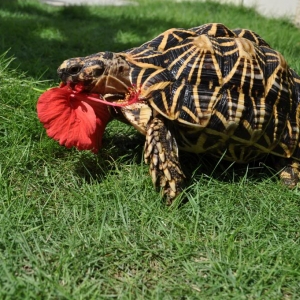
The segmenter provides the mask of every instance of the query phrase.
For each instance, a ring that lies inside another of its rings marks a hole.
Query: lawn
[[[210,22],[221,22],[231,28],[248,28],[257,32],[273,47],[281,52],[296,71],[300,72],[300,31],[285,19],[266,19],[251,9],[213,3],[141,0],[135,5],[123,7],[51,7],[32,0],[1,0],[0,5],[0,210],[0,299],[208,299],[299,299],[300,291],[300,193],[298,189],[290,190],[281,185],[273,169],[265,164],[256,164],[235,166],[205,158],[183,153],[182,160],[191,183],[179,199],[169,208],[157,192],[153,189],[147,166],[142,161],[143,138],[130,127],[112,121],[105,134],[103,148],[98,155],[60,147],[58,143],[48,138],[36,115],[36,103],[42,89],[59,84],[56,68],[66,58],[85,55],[105,50],[120,51],[139,45],[171,27],[191,27]]]

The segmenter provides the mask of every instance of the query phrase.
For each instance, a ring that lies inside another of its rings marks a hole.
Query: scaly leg
[[[300,166],[299,162],[293,161],[292,161],[288,164],[286,164],[288,161],[286,160],[281,160],[280,162],[282,165],[283,161],[285,162],[285,163],[285,167],[281,170],[279,174],[280,178],[284,185],[285,185],[290,188],[294,188],[296,186],[300,179]]]
[[[183,182],[185,177],[183,173],[179,162],[178,149],[176,141],[170,130],[166,126],[162,118],[156,117],[151,120],[148,126],[146,136],[146,141],[144,151],[145,162],[150,164],[150,172],[153,183],[156,187],[161,186],[163,193],[167,198],[167,204],[171,204],[175,198],[182,190]]]

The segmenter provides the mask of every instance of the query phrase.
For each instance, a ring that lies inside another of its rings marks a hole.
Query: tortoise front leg
[[[147,128],[144,155],[145,162],[150,164],[150,172],[153,183],[156,187],[161,187],[164,195],[167,197],[167,204],[171,204],[177,195],[182,191],[183,183],[185,177],[183,173],[179,162],[178,149],[176,141],[170,130],[166,126],[162,118],[156,117],[152,119]]]

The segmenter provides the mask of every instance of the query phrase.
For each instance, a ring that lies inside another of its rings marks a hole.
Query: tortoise
[[[294,187],[299,180],[299,162],[300,158],[299,141],[299,125],[300,77],[290,68],[282,55],[271,47],[255,32],[245,29],[230,30],[225,25],[218,23],[211,23],[188,29],[174,28],[166,31],[150,41],[138,47],[116,53],[106,51],[87,56],[67,59],[57,68],[60,79],[72,89],[79,83],[84,92],[98,95],[105,100],[102,109],[109,112],[109,119],[116,119],[132,125],[140,132],[146,136],[144,151],[144,161],[150,165],[150,172],[154,185],[160,188],[170,204],[183,189],[185,177],[179,162],[179,150],[197,153],[204,153],[233,162],[246,163],[269,155],[277,157],[283,167],[280,171],[280,177],[287,186]],[[136,101],[128,102],[133,90]]]

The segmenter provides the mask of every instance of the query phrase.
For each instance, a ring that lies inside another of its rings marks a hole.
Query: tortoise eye
[[[70,68],[69,67],[68,73],[72,75],[74,75],[80,72],[81,68],[81,66],[74,66]]]

